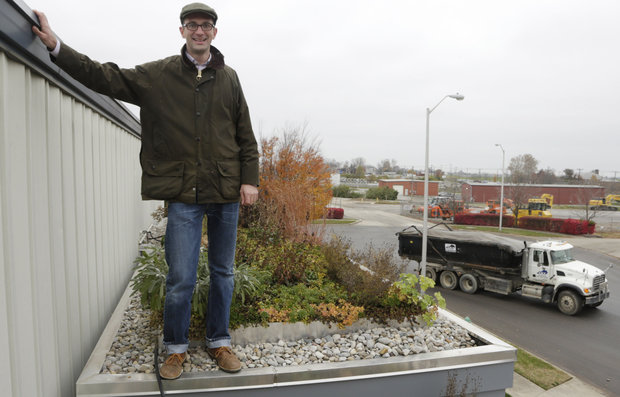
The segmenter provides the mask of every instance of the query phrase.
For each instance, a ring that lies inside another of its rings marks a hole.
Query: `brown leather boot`
[[[212,348],[207,348],[207,352],[210,357],[214,360],[220,369],[226,372],[234,373],[241,370],[241,364],[239,360],[235,354],[234,354],[229,346],[222,346],[224,347]]]
[[[164,363],[159,370],[161,378],[171,380],[179,378],[183,371],[183,363],[187,357],[187,353],[173,353],[168,356]]]

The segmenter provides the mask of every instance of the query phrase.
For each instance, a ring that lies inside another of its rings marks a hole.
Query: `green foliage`
[[[250,230],[241,229],[238,234],[236,263],[246,263],[269,272],[272,276],[272,284],[292,285],[298,283],[306,283],[309,279],[316,278],[324,265],[324,259],[320,251],[320,247],[309,242],[298,242],[276,238],[265,241],[260,235],[255,239],[256,233]]]
[[[398,192],[392,188],[388,186],[377,188],[370,188],[366,194],[366,198],[370,199],[389,200],[396,200],[398,196]]]
[[[270,276],[268,272],[257,269],[246,263],[243,263],[236,266],[234,270],[234,279],[235,281],[233,293],[233,304],[237,304],[244,305],[251,300],[261,296],[265,288],[265,286]]]
[[[295,322],[308,322],[316,320],[321,320],[320,311],[315,307],[323,303],[337,303],[347,299],[347,293],[342,288],[332,281],[328,280],[317,280],[308,284],[280,285],[274,286],[264,297],[259,303],[262,310],[269,315],[269,319],[279,318],[280,321]]]
[[[163,304],[165,296],[165,287],[168,270],[168,266],[165,260],[163,247],[156,246],[151,249],[143,252],[144,253],[135,260],[136,268],[136,274],[131,282],[132,295],[140,294],[141,303],[143,307],[148,307],[155,311],[163,310]]]
[[[351,252],[351,243],[338,237],[334,237],[328,243],[324,244],[322,249],[326,260],[328,277],[339,283],[348,291],[352,301],[357,304],[363,306],[367,309],[381,305],[381,300],[389,288],[391,283],[397,279],[399,274],[403,271],[404,263],[395,263],[392,249],[388,247],[378,248],[370,245],[362,252]],[[366,310],[366,314],[374,312],[371,310]]]
[[[197,278],[195,288],[192,297],[192,315],[196,315],[200,318],[203,318],[206,312],[208,296],[210,284],[210,272],[208,264],[208,252],[205,250],[201,250],[197,269]]]
[[[168,268],[165,258],[163,247],[156,247],[135,260],[137,265],[136,274],[131,282],[132,294],[140,294],[141,304],[145,307],[157,312],[163,310],[165,299],[165,287]],[[235,285],[233,293],[233,301],[243,305],[256,298],[264,291],[261,287],[268,278],[268,273],[247,264],[240,264],[234,270],[234,279]],[[206,312],[210,281],[210,273],[208,263],[208,254],[207,250],[201,250],[198,264],[196,285],[192,297],[192,315],[202,318]]]
[[[414,275],[401,275],[405,262],[397,263],[392,248],[377,249],[371,245],[361,252],[352,252],[350,242],[337,238],[317,244],[315,239],[303,241],[283,237],[281,230],[272,217],[263,218],[258,214],[249,213],[238,232],[233,299],[230,315],[230,327],[235,328],[242,325],[264,324],[269,321],[304,322],[317,321],[336,321],[339,326],[350,325],[361,315],[379,321],[410,318],[420,315],[427,322],[434,321],[438,306],[446,305],[441,295],[430,296],[420,293],[433,285],[432,279],[422,278],[420,283]],[[159,246],[149,250],[136,260],[137,270],[131,284],[134,294],[140,294],[142,305],[153,310],[153,321],[161,323],[165,294],[165,286],[168,269],[163,248]],[[207,250],[203,248],[200,252],[195,290],[192,297],[191,338],[202,338],[204,334],[204,320],[210,284]]]
[[[420,315],[425,322],[430,325],[436,320],[438,307],[445,308],[445,300],[438,291],[433,296],[423,293],[429,288],[434,287],[435,283],[432,279],[422,276],[419,279],[415,274],[400,274],[400,279],[393,284],[384,299],[384,304],[389,307],[403,307],[408,308],[411,312],[411,320],[416,315]]]
[[[354,191],[350,186],[344,185],[340,185],[332,187],[332,191],[333,197],[352,198],[359,198],[363,195],[359,193]]]

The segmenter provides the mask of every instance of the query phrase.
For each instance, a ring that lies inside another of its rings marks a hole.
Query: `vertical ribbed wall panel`
[[[25,66],[0,52],[0,348],[6,354],[0,362],[0,381],[3,386],[2,396],[69,396],[75,394],[75,382],[128,281],[133,269],[132,263],[137,253],[138,232],[149,224],[151,211],[160,203],[140,201],[139,139],[66,93]]]

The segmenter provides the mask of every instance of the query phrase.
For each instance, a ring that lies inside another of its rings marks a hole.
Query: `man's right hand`
[[[40,29],[33,25],[32,30],[39,38],[42,42],[49,50],[53,50],[57,44],[57,39],[49,24],[47,19],[44,13],[36,10],[32,10],[38,18],[40,23],[41,29]]]

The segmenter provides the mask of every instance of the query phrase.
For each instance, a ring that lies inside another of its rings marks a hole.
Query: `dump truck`
[[[617,211],[620,206],[620,195],[609,194],[605,197],[596,198],[589,201],[588,205],[590,208],[590,210],[616,211]]]
[[[459,287],[464,293],[473,294],[480,289],[506,295],[515,293],[551,304],[556,304],[559,310],[566,315],[574,315],[580,312],[584,306],[597,307],[610,295],[605,272],[594,266],[574,259],[572,251],[573,245],[560,241],[545,241],[530,243],[488,233],[464,231],[449,231],[429,229],[428,234],[426,276],[436,281],[444,288],[452,290]],[[421,261],[422,234],[417,228],[411,227],[397,233],[399,241],[399,256],[417,261]]]

